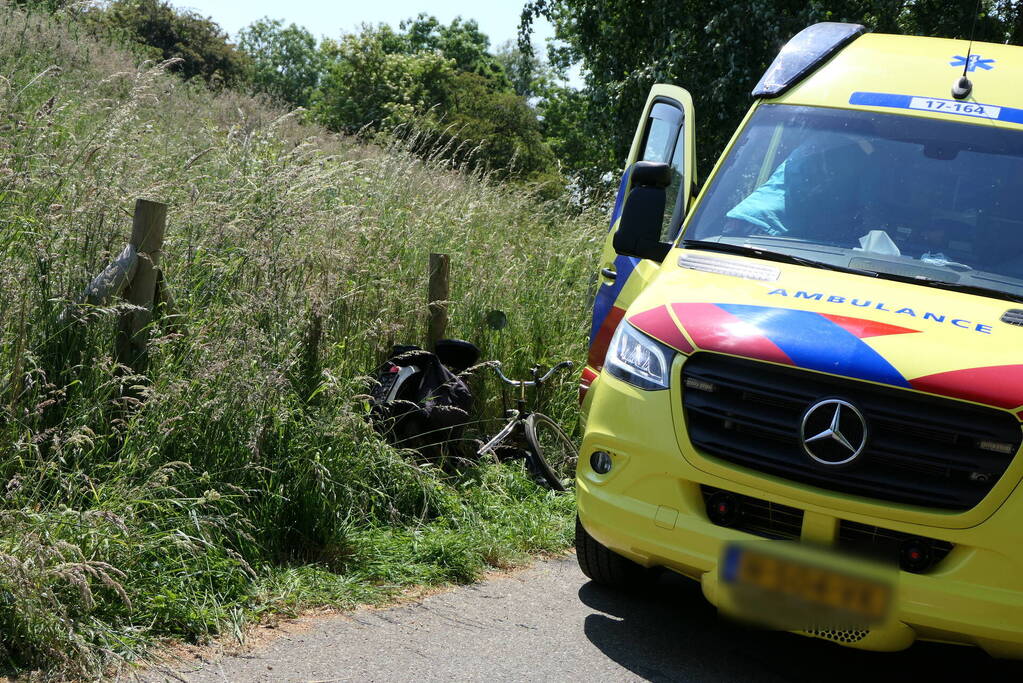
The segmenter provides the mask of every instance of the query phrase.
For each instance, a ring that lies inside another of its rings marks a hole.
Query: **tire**
[[[601,544],[588,534],[577,517],[575,533],[575,542],[578,565],[583,573],[593,581],[607,586],[624,589],[638,587],[646,572],[644,567],[614,552]]]
[[[552,490],[565,491],[574,488],[576,467],[578,460],[578,450],[573,442],[555,422],[546,416],[538,413],[533,413],[527,417],[525,424],[525,434],[533,455],[535,468]]]

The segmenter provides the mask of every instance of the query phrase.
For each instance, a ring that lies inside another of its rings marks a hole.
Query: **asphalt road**
[[[431,596],[414,604],[384,609],[360,609],[348,615],[315,621],[311,628],[283,636],[247,654],[148,674],[146,680],[182,680],[190,683],[234,681],[312,682],[343,681],[738,681],[860,683],[935,681],[1023,681],[1023,664],[994,661],[976,649],[921,642],[901,653],[870,653],[846,649],[830,643],[783,633],[758,631],[722,620],[703,598],[697,583],[664,572],[630,595],[615,592],[588,581],[577,568],[574,556],[538,563],[530,569]]]

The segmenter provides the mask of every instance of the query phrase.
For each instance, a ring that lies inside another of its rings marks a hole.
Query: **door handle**
[[[616,271],[606,267],[601,269],[601,275],[611,280],[615,280],[617,276]]]

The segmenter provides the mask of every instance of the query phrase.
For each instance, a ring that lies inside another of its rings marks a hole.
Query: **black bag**
[[[384,435],[388,442],[398,447],[415,449],[428,459],[439,460],[458,448],[452,449],[461,439],[473,405],[473,396],[465,382],[449,370],[435,354],[413,346],[394,347],[390,357],[377,371],[370,389],[370,419],[377,431]]]

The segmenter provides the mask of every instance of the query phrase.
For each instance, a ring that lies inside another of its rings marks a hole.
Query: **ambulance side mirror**
[[[613,239],[613,247],[618,254],[662,262],[672,245],[660,241],[666,202],[666,188],[671,184],[672,176],[671,167],[665,163],[641,161],[633,165],[630,178],[630,190],[625,200],[619,224]]]

